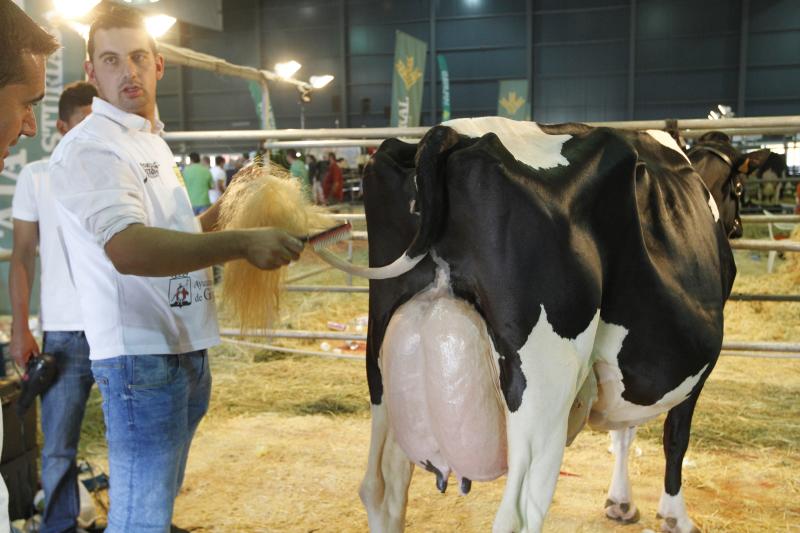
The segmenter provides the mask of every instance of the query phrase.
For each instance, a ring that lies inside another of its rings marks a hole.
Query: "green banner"
[[[414,127],[419,126],[421,113],[424,79],[425,63],[427,48],[426,43],[402,32],[396,30],[396,43],[393,67],[394,73],[392,91],[391,126],[396,127]]]
[[[439,66],[442,89],[442,122],[449,120],[451,115],[450,97],[449,74],[447,63],[443,55],[437,55],[437,61]]]
[[[44,99],[35,109],[37,124],[37,135],[33,138],[22,137],[17,145],[11,148],[9,157],[5,158],[5,167],[0,175],[0,248],[10,249],[12,245],[12,227],[11,204],[18,174],[27,163],[47,157],[52,152],[60,138],[56,125],[58,114],[58,101],[64,86],[70,82],[84,79],[83,64],[85,57],[85,43],[82,37],[75,32],[63,26],[53,27],[47,24],[44,14],[52,8],[52,0],[27,0],[15,2],[30,16],[41,24],[60,41],[63,47],[50,56],[46,64],[46,89]],[[7,291],[0,291],[0,313],[10,313]],[[7,280],[8,263],[4,262],[0,264],[0,279]],[[32,302],[32,309],[38,308],[38,297],[33,297]]]
[[[530,120],[530,105],[528,101],[528,81],[524,80],[501,80],[499,84],[498,107],[497,115],[503,117],[518,120]]]
[[[252,80],[248,82],[249,92],[254,103],[256,111],[260,119],[261,128],[271,130],[276,128],[274,113],[270,100],[268,89],[265,91],[258,82]],[[264,114],[263,109],[265,105],[268,107],[268,114]]]

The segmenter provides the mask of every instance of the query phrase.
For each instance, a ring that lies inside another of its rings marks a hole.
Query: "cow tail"
[[[445,174],[447,157],[451,148],[458,143],[459,137],[456,131],[446,126],[436,126],[429,130],[420,143],[416,156],[416,182],[418,197],[418,202],[417,206],[421,216],[420,225],[416,236],[406,253],[409,258],[416,258],[427,253],[441,233],[446,215],[445,197],[446,193],[446,179]]]

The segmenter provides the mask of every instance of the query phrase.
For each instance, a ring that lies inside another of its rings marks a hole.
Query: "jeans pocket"
[[[131,356],[130,360],[132,368],[130,385],[131,389],[144,389],[160,387],[170,383],[174,380],[177,374],[179,366],[178,356],[168,354],[166,355],[141,355]]]

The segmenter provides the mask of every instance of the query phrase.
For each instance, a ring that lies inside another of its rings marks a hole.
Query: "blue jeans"
[[[106,533],[169,533],[175,498],[182,483],[190,445],[197,426],[207,410],[210,396],[211,379],[206,350],[176,355],[144,355],[122,356],[92,362],[92,371],[102,395],[109,457],[111,505]]]
[[[45,495],[45,505],[42,524],[40,529],[41,533],[57,533],[74,531],[80,510],[76,460],[81,425],[88,397],[94,381],[91,370],[88,344],[83,331],[45,331],[42,351],[53,355],[58,363],[58,378],[41,398],[41,422],[44,441],[42,452],[42,483]]]

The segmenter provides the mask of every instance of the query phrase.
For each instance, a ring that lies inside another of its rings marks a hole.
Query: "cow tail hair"
[[[446,189],[446,163],[450,149],[458,143],[459,137],[456,131],[449,127],[439,125],[429,130],[421,141],[415,158],[416,166],[416,182],[418,197],[418,208],[421,216],[419,228],[414,240],[406,253],[411,259],[427,253],[440,234],[443,226],[446,213],[445,199]]]

